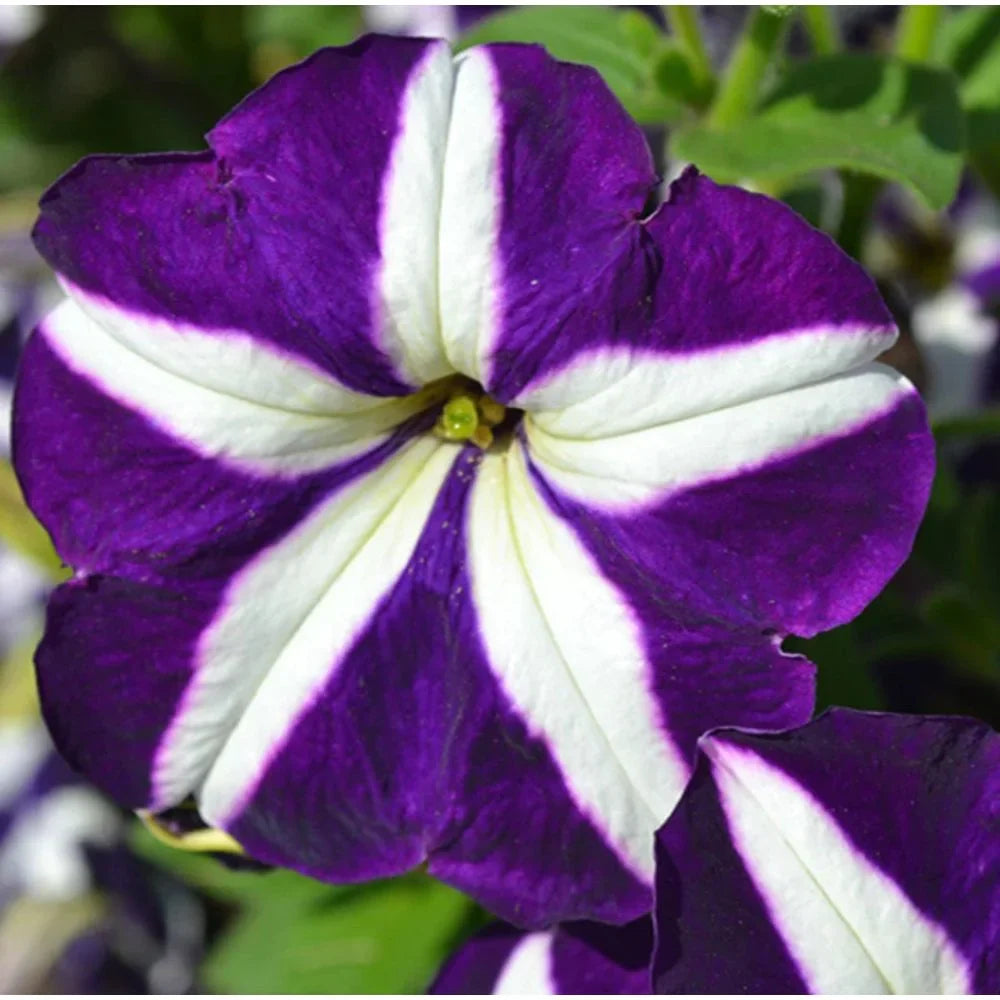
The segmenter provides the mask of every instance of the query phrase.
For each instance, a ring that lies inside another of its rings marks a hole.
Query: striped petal
[[[531,418],[525,426],[536,475],[552,492],[554,504],[599,553],[598,560],[635,590],[647,590],[652,578],[667,599],[722,620],[783,634],[811,635],[853,618],[881,589],[907,555],[924,509],[933,473],[933,448],[921,402],[908,382],[889,369],[875,365],[725,409],[604,438],[572,439],[550,434]]]
[[[646,994],[651,992],[650,966],[653,941],[651,920],[647,917],[621,927],[587,923],[565,924],[548,931],[526,933],[502,924],[493,925],[466,942],[446,964],[428,991],[432,994],[513,995]]]
[[[612,921],[650,906],[653,818],[625,829],[634,858],[619,855],[597,816],[569,790],[557,751],[496,674],[480,635],[481,609],[467,569],[467,523],[482,469],[475,453],[446,449],[422,468],[414,488],[430,502],[431,488],[444,475],[428,517],[411,496],[393,510],[370,544],[298,628],[278,665],[259,686],[204,781],[198,797],[205,818],[229,830],[256,857],[335,882],[394,875],[426,860],[431,872],[468,891],[506,918],[535,925],[589,913]],[[232,604],[213,632],[224,648],[226,628],[238,635],[259,605],[253,592],[272,588],[267,557],[231,590]],[[333,532],[326,546],[304,539],[285,560],[298,578],[330,573],[338,524],[317,516],[317,530]],[[378,595],[364,621],[345,614],[347,603],[391,575],[396,582]],[[178,730],[178,747],[193,746],[198,734]],[[635,809],[632,800],[609,788],[611,802]],[[206,673],[205,711],[214,707]],[[546,662],[536,662],[540,677],[549,672]],[[273,621],[261,641],[272,642]],[[603,773],[617,766],[598,759]],[[557,673],[552,688],[566,690]]]
[[[597,831],[604,850],[638,883],[649,886],[652,874],[651,832],[666,818],[685,786],[698,735],[725,719],[739,718],[742,724],[764,728],[792,725],[809,716],[813,694],[812,668],[805,661],[783,656],[760,631],[731,628],[676,607],[662,607],[614,584],[577,534],[547,503],[530,474],[523,448],[515,444],[506,454],[485,456],[472,489],[468,507],[469,568],[480,638],[491,675],[535,739],[546,747],[567,797]],[[634,894],[609,897],[605,919],[623,922],[645,912]]]
[[[649,151],[640,132],[592,69],[556,62],[538,46],[492,45],[470,50],[459,56],[445,168],[440,225],[440,291],[442,334],[452,366],[483,383],[498,399],[509,400],[543,367],[606,336],[633,315],[645,295],[648,276],[642,265],[640,214],[656,182]]]
[[[62,557],[76,568],[107,572],[127,564],[178,562],[266,519],[268,513],[287,503],[308,502],[309,495],[353,475],[414,431],[395,428],[427,404],[420,398],[386,400],[354,393],[305,365],[240,335],[227,337],[144,319],[98,304],[102,322],[95,321],[73,301],[66,301],[39,326],[22,356],[13,422],[16,468],[29,504],[51,534]]]
[[[92,157],[78,164],[46,193],[34,235],[39,251],[67,282],[127,312],[210,334],[220,332],[263,343],[305,361],[361,392],[396,396],[448,371],[437,334],[437,217],[453,72],[446,42],[367,37],[342,50],[324,49],[249,96],[210,133],[208,152],[131,157]]]
[[[294,484],[265,485],[209,468],[192,470],[211,484],[221,523],[208,538],[176,539],[176,552],[114,560],[114,572],[80,573],[57,590],[50,603],[47,631],[36,658],[45,717],[60,749],[71,762],[120,801],[133,807],[164,808],[198,790],[246,715],[254,718],[256,693],[273,698],[271,728],[260,732],[259,753],[271,749],[274,729],[308,695],[308,681],[289,668],[288,660],[314,644],[322,651],[335,649],[343,634],[370,616],[406,560],[406,535],[395,528],[391,513],[411,520],[416,533],[422,528],[420,501],[437,468],[454,457],[431,438],[417,436],[347,475],[318,477]],[[242,506],[226,507],[225,500],[247,490]],[[85,685],[79,682],[79,663],[87,663]],[[365,587],[351,582],[355,573],[365,573]],[[330,619],[329,601],[336,603],[339,613]],[[158,536],[146,525],[149,544]],[[281,694],[272,694],[272,675]],[[367,557],[377,560],[359,571]]]
[[[970,720],[878,715],[835,709],[803,729],[772,737],[729,732],[706,737],[697,773],[676,812],[660,834],[655,981],[657,992],[886,993],[930,994],[995,992],[1000,984],[1000,822],[997,810],[1000,739],[985,726]]]

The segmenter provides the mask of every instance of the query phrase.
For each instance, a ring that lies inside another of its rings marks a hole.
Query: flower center
[[[509,424],[519,411],[510,410],[487,394],[478,383],[463,376],[455,376],[448,379],[443,387],[445,399],[434,427],[434,433],[445,440],[471,443],[484,450],[493,445],[495,432],[503,425]]]

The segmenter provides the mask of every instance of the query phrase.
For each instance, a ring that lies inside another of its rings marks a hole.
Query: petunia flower
[[[203,153],[87,158],[45,194],[34,238],[71,296],[40,327],[25,350],[15,399],[14,458],[27,499],[76,575],[54,595],[37,661],[45,716],[64,755],[123,804],[157,811],[194,796],[204,819],[234,836],[252,857],[337,882],[389,876],[420,864],[522,925],[585,917],[625,922],[650,908],[654,833],[681,796],[701,733],[724,723],[771,730],[805,722],[813,706],[813,666],[780,650],[785,634],[811,635],[858,614],[905,558],[925,504],[934,460],[921,403],[907,381],[871,360],[894,340],[892,321],[869,279],[832,242],[778,203],[687,173],[651,215],[645,203],[657,184],[642,135],[591,69],[557,63],[536,46],[492,45],[453,57],[445,42],[369,37],[285,70],[221,121]]]
[[[617,993],[914,994],[997,993],[1000,978],[1000,737],[985,725],[970,719],[876,714],[834,709],[803,728],[774,736],[725,731],[703,738],[696,773],[677,809],[659,834],[655,946],[649,917],[622,928],[584,923],[531,933],[496,926],[472,939],[449,961],[432,989],[439,993]]]

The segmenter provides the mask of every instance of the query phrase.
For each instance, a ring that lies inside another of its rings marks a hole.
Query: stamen
[[[484,394],[480,399],[478,405],[482,423],[491,428],[497,426],[502,423],[506,416],[506,407],[489,396]]]

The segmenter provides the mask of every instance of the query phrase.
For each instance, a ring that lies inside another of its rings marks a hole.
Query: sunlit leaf
[[[462,894],[424,876],[413,876],[360,886],[291,909],[284,905],[259,905],[242,916],[209,957],[203,969],[204,982],[210,991],[224,993],[423,993],[469,918],[471,904]]]
[[[942,62],[953,69],[960,81],[959,92],[966,119],[967,146],[972,163],[996,193],[1000,195],[1000,7],[987,5],[967,8],[953,15],[945,24],[941,34],[937,51]]]
[[[676,156],[694,163],[719,181],[767,180],[829,167],[844,168],[907,184],[933,208],[944,208],[955,195],[962,166],[962,117],[954,77],[948,71],[870,55],[844,54],[814,59],[793,67],[753,116],[724,130],[698,125],[678,134],[671,149]]]

